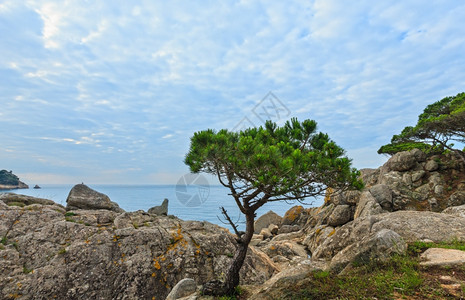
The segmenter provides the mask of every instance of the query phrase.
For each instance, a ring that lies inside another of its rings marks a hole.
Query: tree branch
[[[241,235],[238,230],[236,225],[231,219],[227,213],[227,212],[224,207],[220,207],[221,211],[225,218],[229,223],[233,229],[239,240],[241,239]]]

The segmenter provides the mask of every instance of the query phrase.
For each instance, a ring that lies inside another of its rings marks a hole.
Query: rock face
[[[0,200],[0,236],[3,241],[0,245],[0,299],[8,299],[13,295],[23,295],[24,299],[52,299],[56,297],[62,299],[153,299],[164,299],[179,281],[186,278],[192,278],[197,286],[213,279],[222,279],[236,249],[235,237],[225,229],[207,222],[183,221],[173,217],[152,215],[142,211],[119,213],[107,210],[74,210],[70,211],[58,210],[56,205],[34,204],[23,206],[9,206]],[[278,269],[266,255],[257,249],[250,248],[241,273],[241,284],[259,284],[270,278]]]
[[[66,209],[68,210],[83,209],[87,210],[104,209],[113,211],[118,212],[125,212],[118,205],[117,203],[111,201],[107,195],[100,193],[94,190],[83,184],[76,184],[71,190],[66,200],[67,204]]]
[[[168,215],[168,206],[169,200],[165,198],[161,205],[153,207],[148,210],[148,213],[152,214],[161,215]]]

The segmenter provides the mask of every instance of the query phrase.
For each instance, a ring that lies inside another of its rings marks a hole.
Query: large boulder
[[[66,200],[67,204],[66,209],[69,210],[84,209],[89,210],[100,209],[104,209],[114,211],[119,213],[124,212],[118,205],[117,203],[111,201],[109,197],[102,193],[96,191],[90,188],[84,184],[76,184],[71,190]]]
[[[384,166],[390,171],[407,171],[411,169],[416,165],[417,161],[424,161],[425,155],[421,150],[416,149],[409,151],[405,151],[399,152],[395,154],[388,160]]]
[[[265,214],[261,216],[255,221],[254,226],[254,231],[255,235],[260,233],[262,229],[267,228],[272,224],[279,225],[282,221],[282,217],[270,210],[270,211]]]

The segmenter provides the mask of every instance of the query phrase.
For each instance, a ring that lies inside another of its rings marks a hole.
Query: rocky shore
[[[221,280],[232,258],[236,245],[235,237],[226,229],[206,222],[180,220],[174,216],[139,211],[126,213],[107,197],[82,185],[78,185],[71,191],[66,208],[49,200],[7,193],[0,194],[0,299],[166,299],[179,299],[203,299],[197,292],[200,286],[213,279]],[[366,186],[362,192],[346,192],[337,194],[328,189],[324,205],[316,208],[293,207],[282,217],[270,212],[256,220],[256,229],[241,276],[241,284],[249,291],[248,299],[275,299],[286,281],[300,282],[316,271],[327,271],[333,274],[346,274],[355,266],[374,261],[387,261],[392,255],[406,253],[408,244],[416,241],[433,242],[465,241],[465,165],[452,154],[428,156],[418,150],[395,154],[388,162],[378,169],[361,170]]]

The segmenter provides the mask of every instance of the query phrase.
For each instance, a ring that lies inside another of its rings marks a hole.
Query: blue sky
[[[189,146],[189,139],[196,130],[234,128],[245,119],[259,126],[261,121],[256,112],[270,106],[267,100],[282,105],[275,121],[282,122],[291,117],[317,120],[320,129],[346,149],[356,168],[377,167],[387,159],[375,152],[406,125],[413,125],[425,105],[465,90],[465,3],[461,1],[338,1],[326,0],[306,1],[85,1],[2,0],[0,7],[0,169],[12,170],[27,183],[137,183],[160,184],[174,183],[189,170],[182,162]]]

